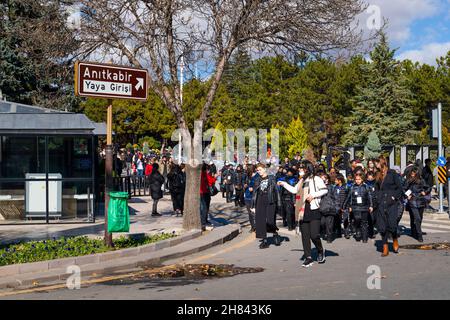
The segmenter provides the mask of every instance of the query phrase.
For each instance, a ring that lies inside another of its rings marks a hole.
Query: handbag
[[[218,194],[219,192],[219,191],[215,185],[211,185],[213,186],[208,186],[208,189],[211,196],[214,196]]]

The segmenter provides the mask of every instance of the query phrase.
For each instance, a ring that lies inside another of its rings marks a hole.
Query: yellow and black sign
[[[439,183],[444,184],[447,182],[447,170],[445,166],[443,167],[438,167],[438,177]]]

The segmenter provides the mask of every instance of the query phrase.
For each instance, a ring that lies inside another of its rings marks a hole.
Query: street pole
[[[183,56],[181,56],[180,69],[180,98],[181,106],[183,103],[183,91],[184,73],[183,75],[184,67],[184,60]],[[179,144],[178,153],[179,165],[181,165],[182,161],[182,138],[181,131],[179,131]]]
[[[112,247],[112,234],[108,232],[108,214],[109,198],[109,193],[112,189],[112,178],[113,156],[112,133],[112,99],[108,99],[107,120],[107,143],[105,151],[105,224],[104,241],[106,246]]]
[[[440,102],[438,105],[438,157],[442,157],[443,155],[442,148],[443,150],[442,144],[443,146],[442,139],[442,106]],[[443,213],[444,212],[443,207],[443,201],[444,193],[443,184],[439,182],[439,213]]]

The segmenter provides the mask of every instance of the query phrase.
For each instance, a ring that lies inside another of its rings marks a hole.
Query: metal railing
[[[150,190],[149,177],[147,176],[128,175],[128,176],[113,177],[114,186],[114,190],[124,192],[128,192],[129,198],[139,196],[150,196]]]

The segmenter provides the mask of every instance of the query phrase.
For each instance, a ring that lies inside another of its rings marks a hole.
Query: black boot
[[[260,249],[264,249],[269,247],[269,246],[268,242],[266,238],[264,238],[261,243],[259,247]]]

